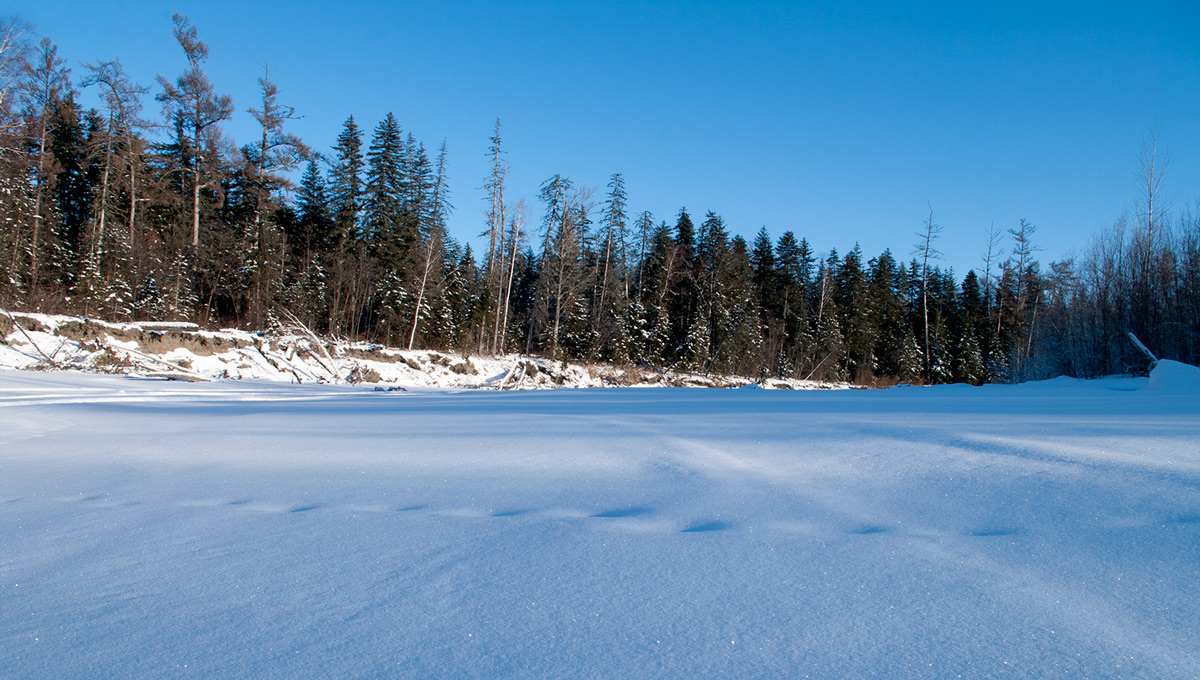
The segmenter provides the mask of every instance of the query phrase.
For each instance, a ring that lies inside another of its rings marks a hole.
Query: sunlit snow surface
[[[640,389],[533,392],[376,392],[359,388],[239,382],[195,384],[72,373],[0,372],[0,676],[7,678],[698,677],[1200,677],[1200,376],[1193,367],[1165,366],[1158,379],[1058,380],[1017,386],[906,388],[872,392]]]

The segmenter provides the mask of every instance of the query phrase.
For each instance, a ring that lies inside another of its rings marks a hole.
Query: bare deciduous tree
[[[931,355],[929,337],[929,298],[930,260],[942,258],[942,254],[933,245],[943,228],[934,221],[934,213],[931,205],[929,215],[924,224],[924,228],[916,234],[919,240],[912,253],[921,259],[922,312],[923,316],[924,348],[924,373],[927,380],[930,376]]]
[[[25,79],[25,96],[27,115],[32,124],[31,136],[38,149],[36,168],[34,175],[35,191],[33,220],[30,249],[30,296],[34,295],[38,286],[40,238],[44,216],[43,211],[47,180],[47,165],[49,158],[47,150],[50,110],[70,87],[69,69],[65,68],[65,61],[57,57],[57,46],[48,38],[44,38],[39,42],[32,59],[24,63]]]
[[[144,125],[136,118],[141,108],[140,97],[148,90],[133,82],[124,71],[118,59],[84,65],[89,72],[82,82],[82,86],[101,85],[104,89],[102,99],[108,112],[107,133],[105,139],[104,166],[96,234],[93,244],[93,257],[104,240],[114,139],[120,129],[125,139],[127,159],[130,176],[129,197],[129,245],[133,245],[137,197],[136,184],[136,164],[133,159],[136,147],[135,130]]]
[[[0,18],[0,116],[6,117],[15,91],[26,73],[26,61],[32,52],[33,47],[30,38],[32,32],[29,24],[15,17]]]

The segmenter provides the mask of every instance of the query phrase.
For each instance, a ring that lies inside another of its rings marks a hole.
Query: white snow
[[[0,371],[0,676],[8,678],[295,677],[813,677],[1200,678],[1200,371],[1162,362],[1149,379],[1057,380],[1021,385],[849,391],[626,389],[517,392],[418,389],[386,393],[363,387],[244,380],[196,383],[71,372]]]

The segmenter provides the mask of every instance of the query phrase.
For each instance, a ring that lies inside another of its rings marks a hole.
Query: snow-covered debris
[[[266,333],[227,329],[215,332],[200,330],[195,324],[168,322],[113,323],[67,316],[0,312],[0,369],[67,369],[191,380],[253,379],[299,383],[366,383],[409,387],[520,390],[638,386],[732,387],[748,384],[750,379],[616,366],[567,364],[530,356],[471,357],[430,350],[402,350],[369,343],[322,340],[301,327]],[[762,386],[774,389],[813,389],[846,388],[850,385],[796,380],[768,380]]]

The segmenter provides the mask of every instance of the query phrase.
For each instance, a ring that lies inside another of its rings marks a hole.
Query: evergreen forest
[[[1065,261],[1039,262],[1036,228],[1026,221],[993,230],[982,239],[981,267],[961,274],[942,266],[936,243],[942,228],[931,209],[896,252],[864,253],[855,243],[818,255],[802,233],[761,231],[750,241],[733,234],[716,211],[655,215],[632,206],[620,172],[592,187],[556,173],[536,188],[536,204],[513,199],[500,122],[481,132],[479,150],[490,160],[478,253],[447,234],[447,216],[455,209],[446,179],[447,144],[425,146],[390,112],[370,130],[349,114],[330,149],[312,149],[288,129],[297,116],[266,72],[259,80],[260,98],[249,107],[259,131],[239,144],[222,132],[235,106],[204,71],[209,50],[187,18],[176,14],[174,30],[186,67],[149,85],[132,82],[118,61],[99,61],[69,69],[53,42],[13,19],[0,24],[0,303],[3,309],[77,314],[113,320],[187,320],[203,325],[268,329],[286,315],[327,336],[472,354],[526,353],[567,361],[598,362],[746,376],[848,381],[858,384],[998,382],[1145,371],[1147,358],[1129,339],[1130,332],[1159,357],[1200,364],[1200,213],[1169,210],[1161,198],[1162,156],[1153,141],[1145,149],[1139,205]],[[86,109],[77,103],[84,88],[98,92],[100,107]]]

